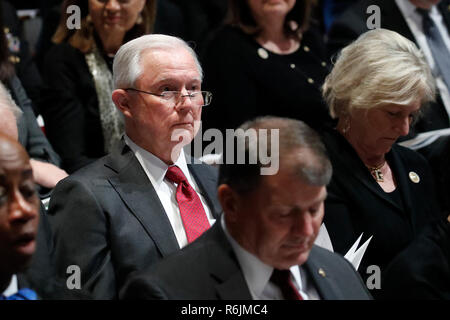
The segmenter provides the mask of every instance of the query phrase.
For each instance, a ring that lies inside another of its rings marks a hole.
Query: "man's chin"
[[[285,270],[295,265],[303,265],[307,260],[308,259],[310,250],[298,253],[290,253],[281,257],[276,261],[272,264],[276,269]]]

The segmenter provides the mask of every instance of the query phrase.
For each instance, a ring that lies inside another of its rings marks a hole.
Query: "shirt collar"
[[[126,143],[130,148],[138,159],[151,182],[155,189],[159,189],[165,177],[166,172],[169,166],[156,156],[134,143],[129,137],[125,134],[124,138]],[[192,186],[192,180],[187,166],[186,157],[184,151],[182,151],[179,156],[174,165],[178,166],[186,177]]]
[[[240,264],[243,273],[250,291],[254,296],[259,297],[261,296],[270,279],[274,269],[273,267],[264,263],[257,257],[239,245],[237,241],[232,238],[227,229],[224,217],[222,214],[221,219],[221,225],[227,238],[230,242]],[[290,268],[290,270],[296,282],[299,286],[300,290],[302,290],[302,281],[299,266],[295,265]]]
[[[2,295],[7,297],[17,293],[18,291],[18,283],[17,276],[15,275],[12,276],[9,286],[6,289],[2,294]]]
[[[417,13],[416,11],[417,7],[408,0],[396,0],[396,3],[397,5],[403,13],[404,13],[405,17],[410,17],[414,15],[419,15],[418,11]],[[437,5],[433,5],[429,11],[430,11],[430,15],[431,15],[435,14],[437,9],[436,6]]]

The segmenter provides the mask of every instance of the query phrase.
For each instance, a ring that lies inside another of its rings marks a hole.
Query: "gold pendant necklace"
[[[385,165],[386,161],[384,161],[381,165],[374,167],[368,166],[366,165],[371,173],[373,177],[374,177],[377,182],[384,182],[384,176],[381,170],[384,165]]]

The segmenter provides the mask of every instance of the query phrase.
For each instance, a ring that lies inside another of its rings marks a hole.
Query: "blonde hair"
[[[322,94],[329,107],[331,117],[336,118],[350,114],[354,108],[368,109],[390,104],[407,105],[420,99],[422,105],[435,99],[435,84],[429,67],[425,60],[422,52],[416,47],[414,43],[397,33],[386,29],[376,29],[364,33],[355,41],[343,49],[339,55],[331,72],[327,77],[322,88]]]

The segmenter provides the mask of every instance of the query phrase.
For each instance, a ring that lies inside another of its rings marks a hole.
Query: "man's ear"
[[[127,90],[121,89],[117,89],[112,92],[112,99],[117,108],[123,113],[125,117],[129,118],[133,117],[130,109],[130,97],[126,91]]]
[[[221,184],[218,188],[217,194],[223,210],[227,216],[227,220],[231,222],[236,222],[238,215],[240,203],[240,197],[229,185],[225,184]]]

